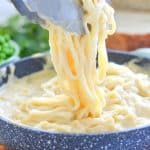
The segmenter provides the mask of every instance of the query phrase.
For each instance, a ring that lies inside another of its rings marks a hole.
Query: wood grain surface
[[[7,150],[7,149],[4,145],[0,145],[0,150]]]
[[[139,48],[149,48],[150,46],[150,34],[131,34],[121,33],[117,33],[113,35],[108,37],[106,44],[107,42],[107,48],[113,49],[116,50],[131,51],[135,50]]]

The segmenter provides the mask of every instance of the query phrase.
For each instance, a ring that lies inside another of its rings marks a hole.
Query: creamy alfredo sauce
[[[118,65],[113,63],[109,63],[109,67],[107,72],[107,76],[103,83],[100,87],[105,91],[105,95],[106,103],[102,113],[99,117],[95,117],[77,118],[76,114],[77,110],[74,108],[74,104],[66,97],[64,101],[63,97],[64,95],[59,86],[57,78],[54,71],[47,69],[21,79],[16,79],[15,77],[0,89],[0,115],[4,116],[17,123],[37,128],[40,128],[52,131],[67,132],[75,132],[79,133],[86,132],[97,132],[121,130],[137,127],[137,126],[146,125],[150,123],[150,78],[146,75],[138,73],[138,74],[133,72],[125,66]],[[54,94],[58,99],[53,99]],[[52,78],[50,81],[50,77]]]

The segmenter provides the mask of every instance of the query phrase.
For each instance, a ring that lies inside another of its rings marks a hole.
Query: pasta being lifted
[[[75,109],[82,111],[82,117],[94,116],[98,116],[100,115],[105,104],[105,101],[103,92],[98,85],[105,79],[108,63],[105,45],[105,40],[108,34],[114,33],[115,29],[114,14],[114,10],[103,0],[82,0],[81,4],[85,13],[83,18],[86,31],[86,35],[79,36],[71,33],[67,33],[61,28],[56,26],[50,25],[49,29],[50,31],[50,41],[52,49],[52,60],[56,71],[58,76],[59,84],[61,84],[61,88],[65,94],[71,97],[71,101],[75,104]],[[97,74],[96,63],[97,49],[99,53],[99,69]]]

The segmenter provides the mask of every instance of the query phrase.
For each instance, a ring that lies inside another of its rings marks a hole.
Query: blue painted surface
[[[7,145],[10,150],[150,150],[150,126],[122,132],[107,133],[99,134],[70,134],[52,133],[40,130],[30,128],[16,125],[0,117],[0,143]],[[44,56],[40,56],[37,58],[32,58],[26,59],[21,62],[16,62],[16,70],[15,72],[18,77],[23,77],[23,71],[25,75],[42,70],[43,66],[45,62]],[[114,53],[109,53],[110,60],[118,63],[122,63],[136,57],[130,55]],[[149,63],[150,65],[150,60],[148,59],[141,60],[141,65]],[[0,85],[8,80],[4,80]],[[7,69],[9,75],[9,69]]]

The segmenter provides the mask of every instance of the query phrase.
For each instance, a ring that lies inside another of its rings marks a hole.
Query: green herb
[[[18,16],[13,16],[15,17],[10,18],[5,26],[1,27],[0,28],[0,35],[6,34],[5,37],[6,35],[5,39],[9,39],[9,37],[10,36],[11,39],[17,42],[20,47],[20,55],[21,57],[25,57],[39,52],[44,52],[48,50],[49,50],[48,37],[49,39],[48,31],[43,29],[40,25],[29,22],[26,18]],[[0,36],[0,42],[3,42],[3,38],[2,40]],[[7,35],[9,34],[9,36]]]
[[[6,60],[13,55],[15,50],[10,41],[10,36],[8,34],[4,34],[4,33],[0,35],[0,63]]]

